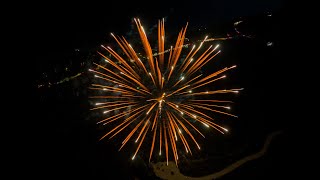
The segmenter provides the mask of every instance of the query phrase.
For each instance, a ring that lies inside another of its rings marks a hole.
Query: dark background
[[[101,44],[112,41],[108,33],[113,32],[119,35],[131,33],[134,17],[139,17],[145,27],[151,28],[161,17],[166,17],[167,33],[177,33],[188,21],[190,33],[197,34],[209,33],[211,37],[222,37],[231,36],[235,39],[218,42],[222,45],[222,55],[218,60],[224,65],[239,65],[233,74],[229,75],[235,85],[244,89],[236,99],[234,111],[240,118],[228,122],[232,130],[230,135],[210,139],[214,145],[204,145],[206,150],[199,156],[206,159],[197,163],[194,159],[186,160],[181,172],[189,176],[203,176],[212,173],[241,158],[260,150],[268,134],[278,130],[283,132],[273,140],[268,151],[262,158],[249,162],[222,178],[227,179],[243,178],[250,179],[272,179],[276,177],[294,177],[296,155],[294,135],[292,128],[296,121],[290,118],[289,97],[287,90],[291,88],[290,69],[287,65],[291,56],[289,31],[292,24],[291,10],[284,1],[265,1],[255,2],[248,0],[240,2],[231,0],[218,2],[207,1],[175,2],[168,1],[141,3],[143,2],[59,3],[34,3],[34,7],[24,10],[21,18],[25,27],[21,40],[30,60],[24,67],[29,70],[24,75],[31,86],[32,92],[28,94],[22,117],[26,117],[18,127],[19,137],[17,151],[20,158],[12,167],[23,170],[24,174],[45,179],[49,177],[64,178],[81,178],[100,179],[113,177],[119,179],[144,179],[155,178],[147,164],[138,158],[136,162],[130,161],[130,152],[118,152],[114,142],[97,141],[102,132],[98,130],[89,110],[90,106],[87,97],[88,74],[86,73],[75,79],[56,85],[49,86],[49,82],[53,83],[87,70],[90,65],[88,55]],[[239,29],[241,34],[235,33],[234,22],[243,21]]]

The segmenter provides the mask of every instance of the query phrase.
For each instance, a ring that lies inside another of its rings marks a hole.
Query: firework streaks
[[[144,52],[138,53],[123,36],[111,35],[120,47],[121,53],[103,45],[98,53],[106,61],[104,65],[94,63],[96,68],[89,69],[94,75],[99,83],[95,83],[89,88],[100,94],[95,96],[89,96],[96,102],[93,110],[102,110],[106,117],[97,124],[110,125],[110,129],[100,139],[108,138],[110,139],[121,133],[125,134],[119,151],[130,141],[136,143],[136,148],[132,157],[134,159],[143,143],[150,144],[149,162],[157,153],[161,156],[164,152],[167,163],[172,156],[178,166],[179,154],[181,148],[192,155],[193,147],[200,148],[196,135],[204,136],[198,125],[202,125],[213,128],[223,134],[229,130],[214,122],[212,113],[235,117],[237,116],[226,112],[231,107],[224,105],[231,102],[213,98],[222,93],[238,93],[240,89],[203,90],[203,88],[226,77],[224,73],[237,66],[226,67],[208,75],[199,74],[199,70],[211,60],[220,53],[219,45],[212,45],[203,50],[204,43],[209,41],[207,35],[198,46],[194,45],[191,49],[182,52],[188,24],[179,32],[175,45],[166,50],[164,20],[158,20],[157,52],[153,52],[145,31],[139,19],[134,19],[138,30]]]

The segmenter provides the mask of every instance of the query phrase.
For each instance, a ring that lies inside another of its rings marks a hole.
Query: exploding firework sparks
[[[137,143],[137,147],[132,157],[134,159],[143,143],[150,143],[149,162],[156,152],[160,155],[165,152],[167,164],[172,154],[177,166],[179,157],[178,151],[181,147],[187,153],[192,154],[192,147],[201,148],[195,137],[195,133],[204,137],[197,126],[202,125],[213,128],[223,134],[229,130],[217,124],[209,113],[216,113],[228,116],[237,117],[225,111],[231,108],[222,104],[230,103],[232,101],[225,101],[212,98],[219,93],[238,93],[241,89],[202,90],[202,88],[226,77],[224,73],[237,66],[226,67],[204,77],[199,72],[200,69],[216,56],[220,53],[219,45],[211,46],[203,50],[204,43],[209,41],[207,36],[202,40],[198,46],[195,45],[184,54],[181,52],[185,46],[184,41],[188,24],[181,30],[177,38],[175,45],[171,46],[169,50],[165,50],[165,35],[164,20],[159,20],[158,25],[157,52],[152,51],[147,35],[139,19],[134,19],[145,52],[144,56],[137,52],[128,42],[125,38],[111,34],[121,49],[122,54],[118,53],[110,47],[101,46],[103,51],[97,53],[106,61],[104,65],[94,63],[97,68],[93,69],[89,69],[101,83],[92,84],[90,88],[102,94],[89,97],[96,100],[95,107],[90,110],[102,110],[106,117],[97,123],[107,125],[114,124],[110,130],[99,139],[107,138],[111,139],[121,132],[126,133],[119,151],[130,141]]]

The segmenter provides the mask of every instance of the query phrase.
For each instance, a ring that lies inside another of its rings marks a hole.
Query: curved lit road
[[[245,157],[226,167],[220,171],[214,173],[206,176],[198,177],[191,177],[182,175],[179,170],[176,166],[174,162],[169,162],[168,166],[166,166],[166,162],[161,162],[154,164],[152,164],[153,169],[156,175],[157,176],[163,179],[168,179],[183,180],[187,179],[188,180],[207,180],[218,179],[234,170],[247,162],[257,159],[264,155],[267,151],[270,144],[273,138],[282,133],[280,132],[282,131],[277,131],[268,135],[264,144],[263,148],[258,152]]]

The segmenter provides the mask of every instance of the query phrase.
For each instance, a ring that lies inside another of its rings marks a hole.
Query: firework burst
[[[178,166],[179,154],[177,149],[181,149],[188,153],[192,154],[193,147],[200,149],[200,146],[195,137],[195,133],[204,137],[197,126],[202,125],[213,128],[223,134],[229,130],[214,122],[211,113],[216,113],[228,116],[236,117],[235,115],[225,112],[231,107],[223,105],[232,102],[214,99],[215,95],[223,93],[238,93],[240,89],[227,89],[203,91],[203,87],[207,87],[214,82],[222,79],[226,77],[224,73],[237,66],[226,67],[203,77],[199,70],[220,53],[219,45],[211,45],[203,50],[204,43],[210,40],[206,37],[197,45],[184,44],[185,37],[188,24],[181,30],[177,38],[174,46],[169,47],[165,47],[165,31],[163,19],[158,21],[158,28],[157,45],[156,50],[152,49],[145,31],[139,19],[134,19],[140,37],[144,52],[138,53],[128,42],[125,38],[111,34],[120,48],[121,52],[117,52],[110,47],[101,46],[102,50],[97,53],[106,61],[103,65],[94,63],[96,68],[89,69],[100,82],[91,85],[90,89],[100,92],[100,95],[89,97],[94,99],[96,106],[90,110],[103,110],[105,118],[98,121],[98,124],[109,125],[111,128],[100,139],[108,138],[110,139],[121,133],[125,134],[119,149],[120,150],[130,141],[134,141],[137,146],[131,159],[134,159],[143,143],[149,143],[150,150],[149,157],[149,162],[156,152],[160,155],[164,153],[167,163],[172,156]]]

